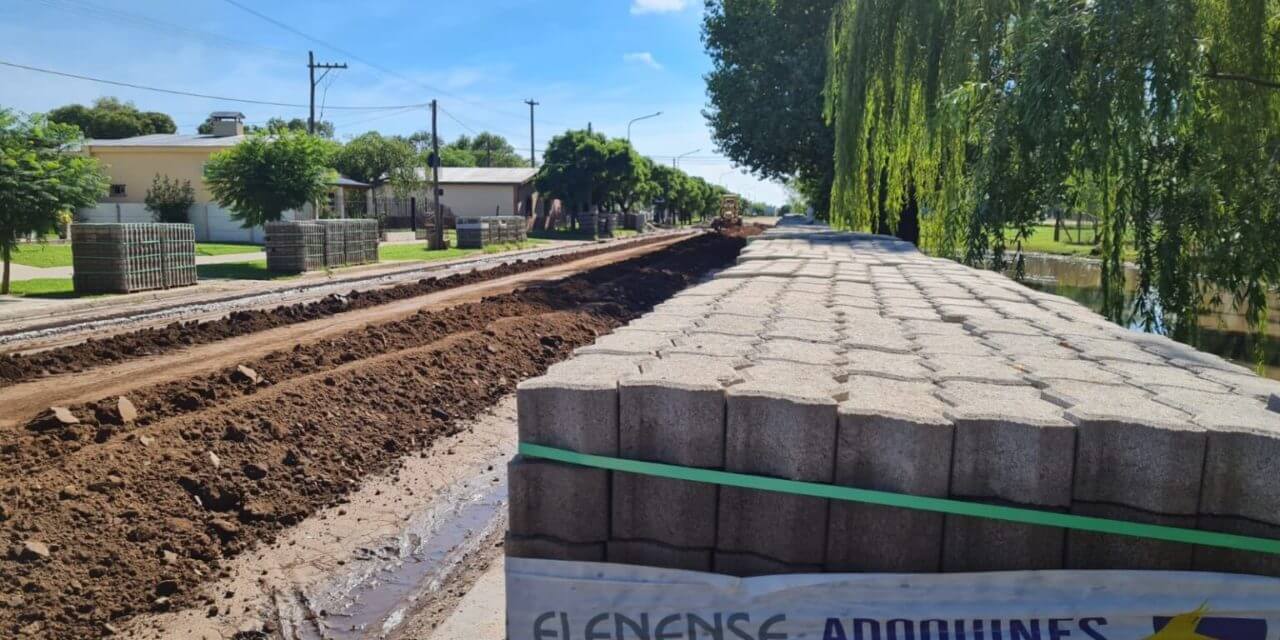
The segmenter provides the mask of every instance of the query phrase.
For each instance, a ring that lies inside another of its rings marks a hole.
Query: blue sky
[[[537,99],[536,146],[540,149],[548,137],[566,129],[592,126],[613,136],[625,136],[629,119],[662,110],[662,116],[633,124],[632,139],[639,151],[669,165],[673,156],[700,149],[680,162],[683,169],[759,200],[781,204],[786,198],[780,185],[751,178],[716,153],[701,112],[706,102],[703,74],[711,67],[700,40],[701,0],[472,0],[460,2],[393,0],[374,2],[235,0],[312,38],[296,34],[221,0],[0,0],[0,60],[100,78],[213,95],[306,105],[307,95],[306,54],[312,48],[321,62],[348,62],[350,69],[334,73],[319,94],[328,106],[389,106],[440,100],[439,128],[446,139],[484,129],[501,133],[527,154],[529,132],[527,98]],[[101,95],[113,95],[173,116],[181,132],[192,132],[210,110],[242,110],[251,123],[274,117],[306,117],[306,107],[267,106],[170,95],[80,81],[0,66],[0,105],[24,111],[41,111],[70,102],[88,102]],[[393,135],[430,127],[425,108],[371,111],[325,109],[324,118],[335,122],[340,140],[372,129]]]

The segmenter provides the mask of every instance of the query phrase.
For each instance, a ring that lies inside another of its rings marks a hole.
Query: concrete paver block
[[[1046,398],[1068,409],[1065,416],[1077,425],[1077,438],[1073,496],[1076,502],[1103,502],[1169,515],[1195,515],[1198,505],[1206,443],[1205,430],[1191,422],[1188,414],[1155,401],[1132,387],[1098,384],[1068,380],[1054,380],[1043,391]]]
[[[546,538],[519,536],[508,534],[504,542],[504,553],[509,557],[584,562],[602,562],[606,560],[605,543],[592,543],[578,544]]]
[[[867,315],[846,316],[843,331],[842,345],[852,349],[866,349],[896,353],[911,353],[914,349],[914,343],[907,337],[901,324],[894,320]]]
[[[1246,518],[1280,527],[1280,442],[1280,414],[1243,403],[1239,406],[1215,406],[1195,415],[1195,421],[1208,429],[1208,443],[1199,513],[1204,516],[1224,516]]]
[[[846,359],[837,349],[836,345],[785,339],[773,339],[760,343],[750,359],[762,361],[773,360],[790,362],[798,364],[806,364],[836,367],[845,364]]]
[[[923,359],[913,354],[891,353],[866,349],[847,350],[844,355],[847,361],[843,369],[851,375],[869,375],[894,379],[922,381],[931,379],[932,371],[922,366]]]
[[[972,339],[975,335],[958,324],[946,322],[936,321],[905,320],[901,322],[901,328],[907,334],[914,337],[925,336],[943,336],[961,339]]]
[[[745,381],[729,388],[727,395],[726,470],[772,476],[804,481],[830,483],[834,475],[835,441],[837,421],[835,396],[841,391],[833,370],[814,366],[767,362],[743,370]],[[825,524],[827,516],[827,501],[811,497],[720,487],[716,551],[756,554],[782,562],[822,565],[826,538]]]
[[[1068,507],[1071,501],[1071,482],[1075,451],[1075,427],[1064,418],[1060,408],[1040,398],[1039,392],[1033,388],[965,382],[944,382],[939,397],[951,405],[946,414],[955,424],[955,439],[950,492],[956,496],[999,499],[1030,505]]]
[[[612,514],[611,535],[613,539],[650,541],[673,547],[710,549],[716,542],[716,528],[718,489],[716,485],[635,474],[615,472],[612,479]]]
[[[699,322],[698,332],[708,333],[755,337],[764,332],[767,324],[767,317],[755,318],[746,316],[731,314],[711,313]]]
[[[1154,570],[1187,571],[1192,569],[1195,546],[1187,544],[1075,530],[1068,530],[1065,568],[1085,570]],[[1197,519],[1194,515],[1186,516],[1163,515],[1117,505],[1105,504],[1076,503],[1070,512],[1077,515],[1180,528],[1195,528]]]
[[[673,356],[643,364],[640,374],[621,382],[619,393],[620,452],[622,457],[691,467],[722,468],[725,460],[725,386],[739,381],[740,375],[730,366],[715,358],[695,356]],[[710,548],[714,543],[717,486],[631,474],[615,473],[613,478],[612,531],[613,538],[659,542],[668,546]]]
[[[973,356],[942,354],[927,355],[924,365],[934,371],[935,378],[941,381],[963,381],[1007,385],[1027,385],[1025,376],[1003,359],[993,356]]]
[[[1155,365],[1166,365],[1166,361],[1142,348],[1136,343],[1125,339],[1096,337],[1099,332],[1091,326],[1081,328],[1074,324],[1071,326],[1083,332],[1089,337],[1081,337],[1067,334],[1063,331],[1049,327],[1050,332],[1060,337],[1072,348],[1081,352],[1082,357],[1110,363],[1114,361]]]
[[[760,474],[814,482],[830,482],[833,476],[834,450],[837,416],[836,395],[841,392],[835,371],[826,368],[777,362],[766,362],[741,370],[744,381],[729,388],[727,393],[726,470]]]
[[[616,333],[635,332],[646,332],[664,334],[680,334],[698,325],[699,319],[694,317],[682,315],[674,315],[663,313],[651,313],[636,319],[627,325],[617,328]]]
[[[1039,336],[1048,335],[1046,332],[1027,321],[1019,319],[999,318],[969,318],[962,323],[964,328],[976,334],[983,335],[994,333],[1000,333],[1029,336]]]
[[[1099,362],[1078,358],[1070,359],[1036,356],[1020,356],[1013,361],[1013,366],[1026,372],[1026,377],[1037,386],[1045,386],[1054,380],[1075,380],[1094,383],[1120,385],[1125,384],[1126,380],[1120,374],[1104,369]]]
[[[1260,553],[1205,546],[1196,546],[1194,550],[1193,570],[1259,575],[1280,577],[1280,555]],[[1202,514],[1199,519],[1197,529],[1276,540],[1280,540],[1280,526],[1241,518],[1221,517]]]
[[[775,339],[779,338],[831,343],[836,343],[840,341],[840,335],[836,325],[830,323],[789,318],[774,319],[765,334],[767,338]]]
[[[820,498],[721,486],[717,523],[716,553],[746,553],[783,563],[821,567],[824,561],[827,531],[828,501]]]
[[[593,355],[576,357],[551,367],[545,376],[524,381],[517,386],[518,424],[519,437],[521,441],[599,455],[616,455],[618,450],[618,380],[640,373],[639,363],[643,358],[620,356]]]
[[[579,348],[573,353],[582,355],[593,354],[620,355],[650,355],[655,354],[660,350],[674,345],[674,340],[681,335],[677,333],[647,332],[623,332],[609,334],[600,338],[593,344]]]
[[[1023,356],[1030,356],[1043,358],[1078,359],[1078,352],[1064,345],[1057,339],[1047,336],[1033,336],[995,332],[984,334],[982,341],[991,346],[995,351],[1008,358],[1018,360]]]
[[[1066,536],[1065,529],[961,516],[946,515],[944,519],[944,533],[942,571],[947,573],[989,571],[1053,570],[1062,568]]]
[[[723,358],[734,358],[743,357],[754,351],[756,345],[760,342],[760,338],[749,336],[735,336],[724,334],[703,333],[700,329],[695,329],[685,336],[676,340],[677,345],[663,350],[660,355],[670,354],[699,355]]]
[[[609,472],[601,469],[566,464],[540,459],[517,456],[508,463],[510,532],[514,536],[551,538],[568,543],[603,543],[609,538]]]
[[[995,357],[995,352],[977,339],[970,336],[962,336],[925,334],[914,336],[913,341],[920,353],[926,356],[939,355],[954,355]]]
[[[1106,368],[1116,372],[1129,379],[1133,385],[1145,388],[1154,385],[1184,388],[1198,391],[1222,393],[1229,390],[1227,386],[1213,381],[1191,370],[1167,365],[1156,365],[1125,361],[1110,361],[1105,363]]]
[[[839,407],[840,426],[837,441],[836,483],[845,486],[933,497],[948,496],[953,427],[945,415],[947,407],[935,397],[933,383],[908,382],[855,375],[845,384],[849,396]],[[932,572],[940,568],[943,519],[942,514],[833,500],[829,522],[826,567],[830,571]]]
[[[611,563],[625,564],[681,570],[708,572],[712,570],[712,549],[685,549],[642,540],[612,540],[607,543],[607,561]]]
[[[713,566],[716,573],[738,577],[749,577],[771,575],[818,573],[822,571],[822,564],[795,564],[783,562],[748,553],[739,553],[716,551],[713,556]]]
[[[1280,381],[1262,377],[1250,372],[1233,372],[1210,368],[1202,368],[1198,372],[1201,377],[1226,386],[1236,393],[1253,396],[1265,401],[1275,395],[1280,394]]]

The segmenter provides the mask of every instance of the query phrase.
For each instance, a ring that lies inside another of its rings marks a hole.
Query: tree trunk
[[[10,275],[11,247],[6,243],[0,250],[2,254],[3,266],[3,275],[0,281],[0,294],[10,294]]]

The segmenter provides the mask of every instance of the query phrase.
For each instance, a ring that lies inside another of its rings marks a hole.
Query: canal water
[[[1026,254],[1025,259],[1025,284],[1036,289],[1070,298],[1096,311],[1100,311],[1102,304],[1100,263],[1096,260],[1039,254]],[[1254,369],[1253,338],[1243,315],[1227,300],[1217,312],[1202,315],[1200,319],[1201,332],[1199,348]],[[1265,376],[1280,380],[1280,313],[1273,313],[1269,319],[1265,345]],[[1130,308],[1137,279],[1137,269],[1130,267],[1126,276],[1128,288],[1126,308]],[[1272,294],[1270,301],[1270,309],[1280,310],[1280,294]],[[1126,326],[1137,331],[1144,330],[1141,322],[1131,318]]]

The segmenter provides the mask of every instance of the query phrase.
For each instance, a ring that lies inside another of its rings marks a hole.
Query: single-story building
[[[203,180],[204,167],[212,154],[235,146],[247,138],[244,129],[244,113],[220,111],[211,114],[213,130],[208,134],[156,134],[109,140],[89,139],[83,143],[82,152],[98,160],[109,178],[110,186],[107,194],[97,206],[77,211],[77,218],[86,222],[152,222],[154,217],[144,206],[146,194],[157,175],[192,183],[196,201],[189,214],[189,221],[195,225],[197,241],[262,242],[265,234],[261,228],[244,229],[230,216],[231,212],[217,205]],[[333,185],[328,202],[320,205],[343,218],[346,212],[362,213],[368,210],[372,196],[368,185],[340,177]],[[317,216],[310,205],[298,211],[286,212],[285,219],[312,219]]]
[[[538,170],[531,168],[470,167],[440,167],[439,172],[439,186],[442,190],[440,198],[441,204],[460,217],[502,215],[528,215],[538,200],[532,181]],[[417,200],[419,210],[428,209],[431,202],[430,187],[413,195]],[[385,185],[379,188],[378,196],[384,198],[394,198],[391,186]],[[432,176],[429,168],[418,168],[418,177],[428,182]]]

